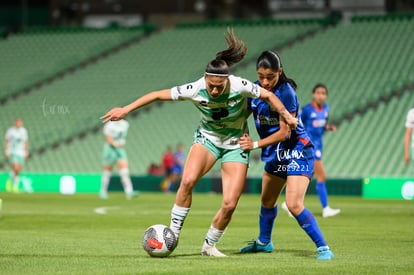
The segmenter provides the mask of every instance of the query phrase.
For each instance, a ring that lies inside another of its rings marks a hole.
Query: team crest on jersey
[[[231,99],[233,100],[229,100],[227,104],[228,104],[228,106],[232,107],[236,106],[236,104],[241,100],[237,100]]]

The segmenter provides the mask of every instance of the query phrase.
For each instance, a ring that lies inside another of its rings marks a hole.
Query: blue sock
[[[317,182],[316,186],[316,190],[320,200],[323,209],[324,208],[328,206],[328,194],[325,182]]]
[[[316,247],[327,246],[327,244],[320,230],[316,220],[312,213],[307,209],[305,208],[296,218],[297,221],[302,228],[313,241],[315,243]]]
[[[268,209],[261,206],[259,221],[260,229],[260,233],[258,239],[261,242],[265,244],[271,241],[272,229],[273,229],[274,221],[277,215],[277,206],[273,208]]]

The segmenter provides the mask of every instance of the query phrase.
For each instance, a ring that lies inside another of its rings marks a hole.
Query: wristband
[[[259,141],[254,141],[253,144],[253,150],[258,148],[259,147],[258,142]]]

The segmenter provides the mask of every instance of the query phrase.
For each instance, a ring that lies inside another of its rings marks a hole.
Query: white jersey
[[[206,88],[206,83],[204,77],[194,82],[175,87],[171,89],[171,98],[174,100],[191,100],[201,114],[201,119],[199,129],[202,134],[212,142],[215,146],[226,149],[234,149],[239,147],[238,138],[244,133],[248,131],[246,119],[247,109],[247,97],[256,98],[260,97],[260,87],[250,81],[231,75],[229,76],[230,90],[225,92],[217,98],[211,97]]]
[[[406,118],[405,127],[408,128],[414,129],[414,108],[409,110]],[[411,142],[411,147],[414,148],[414,131],[412,131]]]
[[[28,135],[27,130],[23,127],[21,127],[17,128],[13,126],[13,127],[9,128],[6,133],[5,138],[8,144],[8,149],[7,153],[11,155],[15,155],[23,157],[26,157],[26,150],[25,145],[28,140]]]
[[[117,143],[121,145],[125,145],[126,141],[126,137],[128,132],[129,124],[127,121],[122,119],[123,120],[115,121],[110,121],[105,124],[104,129],[104,134],[107,135],[111,136],[113,140]]]

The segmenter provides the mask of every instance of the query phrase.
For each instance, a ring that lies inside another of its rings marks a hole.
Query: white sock
[[[18,188],[19,186],[19,182],[20,180],[18,175],[15,175],[13,178],[13,188]]]
[[[124,188],[124,192],[127,194],[131,194],[133,192],[133,188],[131,180],[129,174],[129,169],[127,168],[123,168],[119,170],[119,174],[121,178],[121,182]]]
[[[225,231],[226,230],[220,230],[211,225],[207,233],[205,240],[206,244],[213,246],[220,240],[223,235]]]
[[[105,170],[104,170],[102,175],[101,182],[101,192],[106,193],[108,189],[109,184],[111,175],[111,171]]]
[[[170,226],[169,226],[175,234],[177,238],[178,238],[185,220],[186,216],[187,216],[190,209],[191,208],[182,207],[175,204],[174,205],[171,212],[171,217]]]

